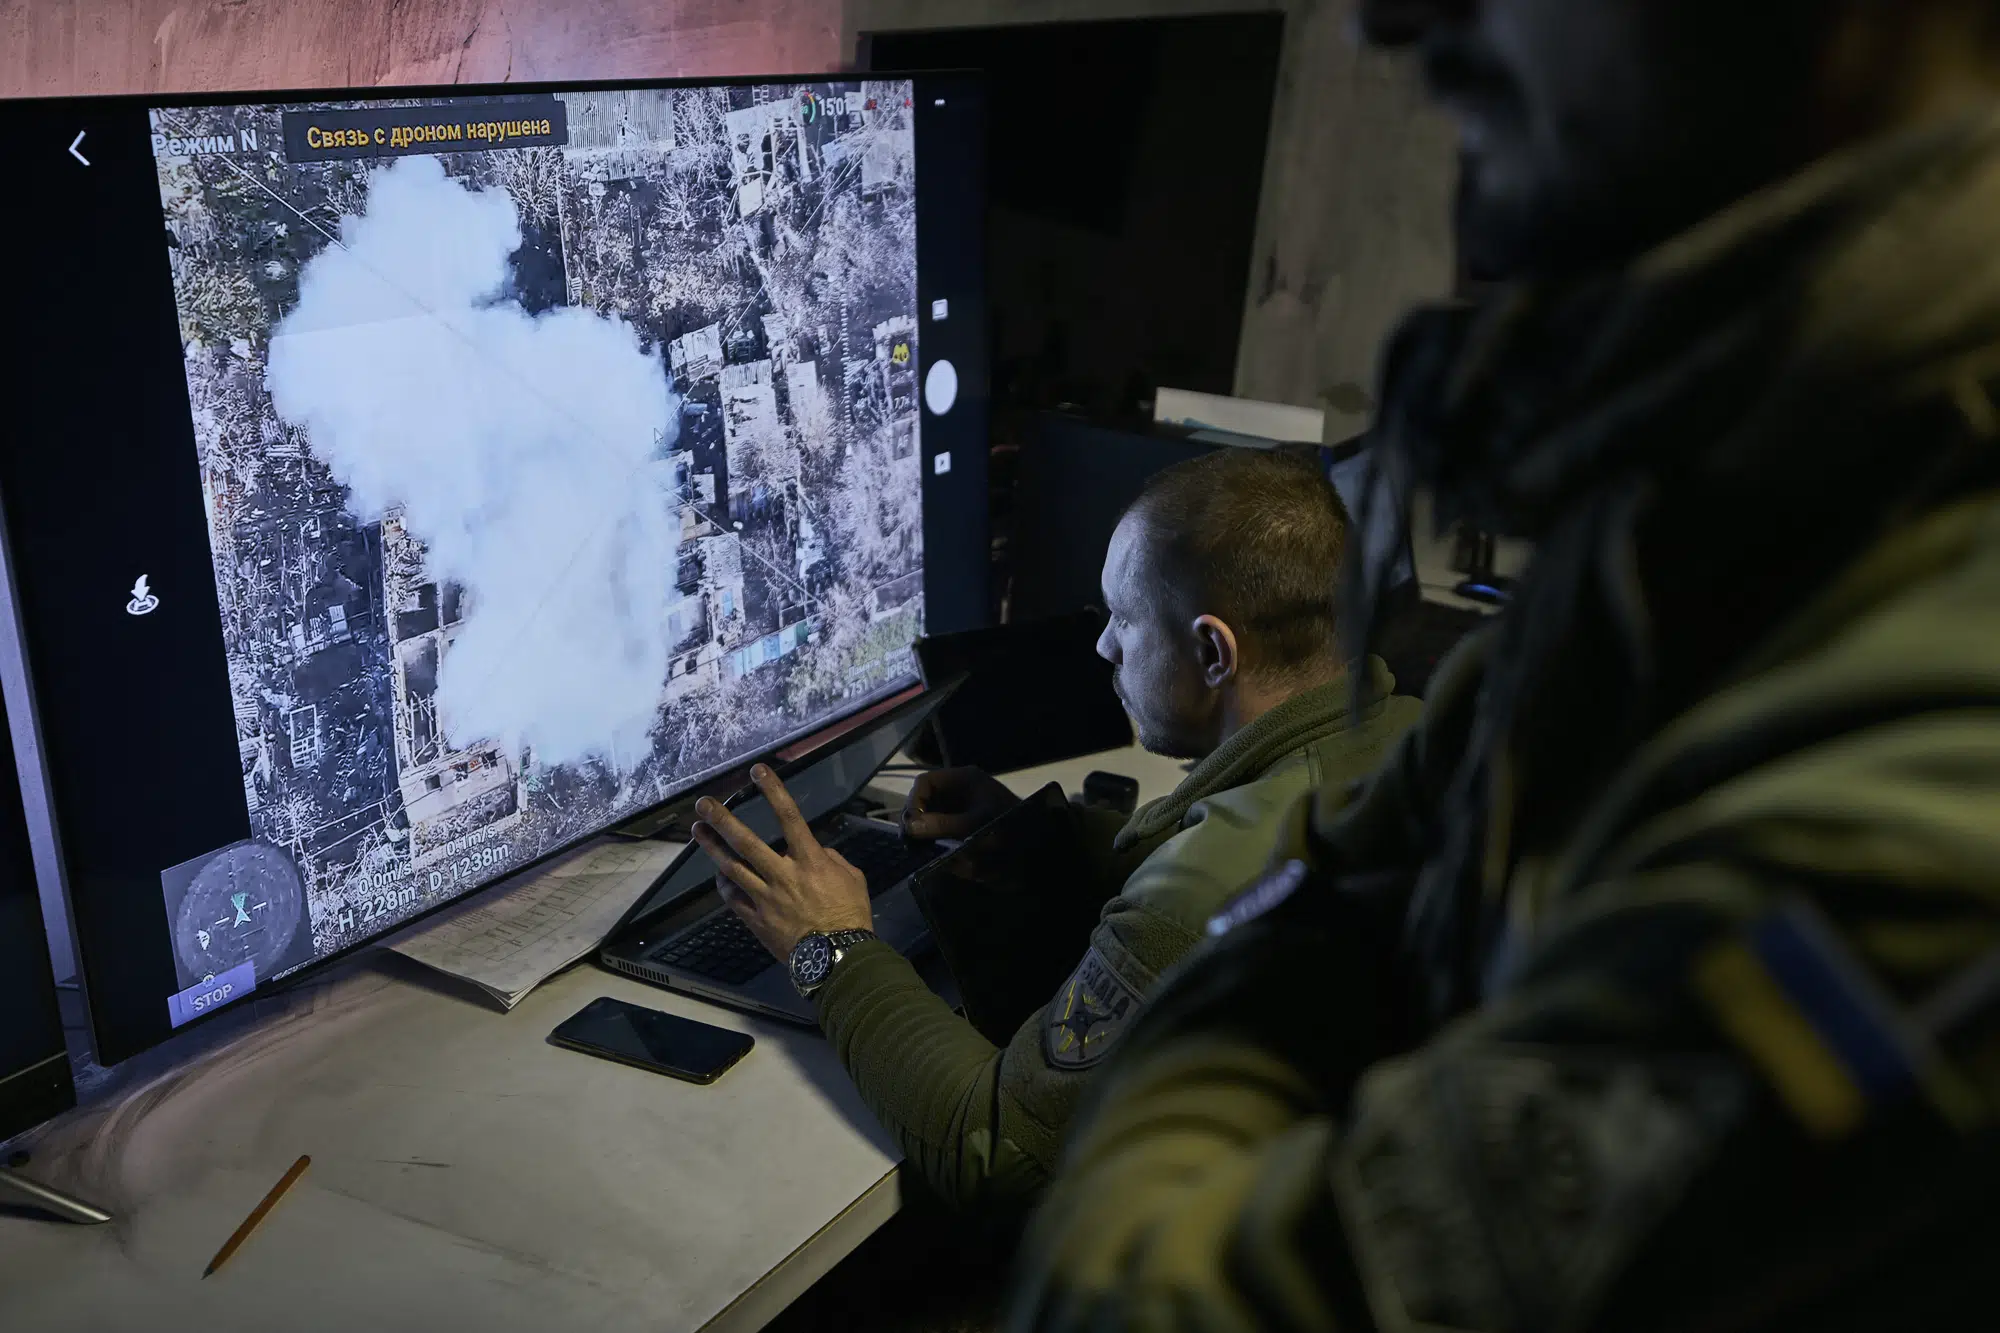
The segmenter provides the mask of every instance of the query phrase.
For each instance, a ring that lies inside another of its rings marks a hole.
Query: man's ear
[[[1205,685],[1212,689],[1220,688],[1239,673],[1241,666],[1239,646],[1235,634],[1226,623],[1212,615],[1203,614],[1191,624],[1195,640],[1197,665]]]

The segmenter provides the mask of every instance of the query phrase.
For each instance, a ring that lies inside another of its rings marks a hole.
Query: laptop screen
[[[1404,533],[1386,514],[1377,512],[1362,533],[1362,541],[1371,562],[1395,561],[1391,587],[1400,588],[1415,584],[1417,577],[1414,554]],[[1342,456],[1337,449],[1328,469],[1329,478],[1353,520],[1359,523],[1365,511],[1366,492],[1371,482],[1373,460],[1365,450]],[[1403,543],[1400,551],[1392,549],[1399,540]]]
[[[952,691],[952,686],[928,692],[820,760],[785,778],[786,787],[810,824],[839,810],[901,749]],[[693,843],[629,920],[640,921],[672,905],[689,892],[701,887],[715,876],[715,863]],[[729,805],[735,816],[765,840],[775,843],[780,838],[776,814],[767,800],[754,793]]]

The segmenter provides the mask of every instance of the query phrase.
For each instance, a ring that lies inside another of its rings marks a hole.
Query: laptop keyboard
[[[678,969],[729,985],[747,984],[776,962],[732,910],[724,908],[653,952],[649,957]],[[861,827],[851,829],[828,843],[867,876],[872,896],[878,896],[941,854],[935,843],[912,844],[885,830]]]
[[[872,898],[887,891],[940,855],[941,851],[935,843],[909,843],[897,834],[874,828],[860,827],[829,844],[867,877]]]
[[[707,919],[694,929],[672,941],[652,956],[658,960],[676,968],[728,984],[741,984],[756,977],[775,962],[769,953],[733,912],[725,908]]]

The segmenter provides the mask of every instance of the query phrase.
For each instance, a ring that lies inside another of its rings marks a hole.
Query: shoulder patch
[[[1308,870],[1302,861],[1294,859],[1271,871],[1226,903],[1220,912],[1207,922],[1207,934],[1212,937],[1221,936],[1270,911],[1290,897],[1304,881]]]
[[[1714,1151],[1746,1101],[1747,1079],[1727,1060],[1500,1046],[1479,1055],[1421,1056],[1379,1067],[1365,1078],[1357,1096],[1359,1115],[1332,1163],[1334,1192],[1379,1328],[1477,1329],[1484,1333],[1568,1333],[1588,1327],[1604,1294]]]
[[[1046,1061],[1054,1068],[1068,1070],[1087,1068],[1101,1061],[1143,1006],[1141,994],[1112,968],[1093,945],[1044,1011],[1043,1044]]]

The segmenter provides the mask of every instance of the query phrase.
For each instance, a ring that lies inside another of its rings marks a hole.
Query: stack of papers
[[[1155,422],[1222,433],[1243,439],[1247,443],[1268,442],[1322,444],[1325,431],[1325,414],[1321,410],[1160,387],[1156,392],[1154,416]]]
[[[659,879],[680,852],[684,844],[660,842],[598,842],[554,864],[537,869],[466,906],[445,913],[389,943],[392,950],[440,972],[472,983],[509,1011],[538,985],[594,950],[634,903]]]

